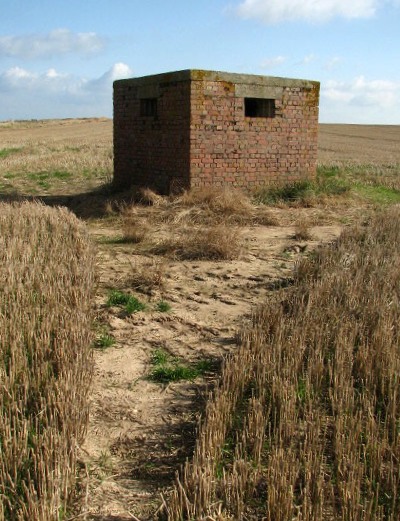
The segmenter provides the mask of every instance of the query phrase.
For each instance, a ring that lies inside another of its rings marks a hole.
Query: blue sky
[[[317,80],[321,82],[320,121],[327,123],[400,124],[400,0],[97,0],[0,0],[0,120],[16,119],[112,116],[112,80],[192,68]]]

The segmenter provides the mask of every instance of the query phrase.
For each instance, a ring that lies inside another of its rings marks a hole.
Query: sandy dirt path
[[[237,348],[237,332],[249,322],[252,310],[291,277],[296,261],[320,243],[333,240],[341,231],[337,224],[311,226],[312,239],[306,243],[293,240],[294,225],[245,227],[241,229],[243,249],[239,259],[232,261],[180,261],[164,258],[165,288],[150,295],[135,294],[148,305],[149,309],[127,316],[117,309],[104,307],[109,289],[114,288],[129,291],[129,275],[138,263],[152,265],[154,258],[138,254],[136,246],[106,243],[107,238],[114,237],[118,230],[97,225],[91,225],[91,232],[98,242],[98,260],[100,281],[97,299],[100,320],[105,323],[116,340],[115,346],[95,352],[96,369],[91,400],[91,413],[88,435],[82,450],[89,482],[84,508],[88,521],[124,521],[129,519],[154,520],[161,503],[161,495],[172,485],[175,473],[192,451],[198,416],[204,406],[207,388],[211,389],[218,376],[218,360]],[[150,374],[152,357],[156,349],[163,350],[187,363],[210,359],[215,362],[214,369],[193,380],[163,384],[153,382],[145,378]],[[165,314],[154,310],[155,303],[161,299],[170,304],[171,310]]]

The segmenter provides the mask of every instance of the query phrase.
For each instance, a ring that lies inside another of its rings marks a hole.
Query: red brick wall
[[[199,71],[183,71],[147,78],[118,81],[114,83],[114,183],[121,188],[133,185],[150,187],[162,193],[184,188],[213,185],[220,186],[227,184],[239,187],[250,188],[277,181],[284,182],[314,176],[316,171],[318,118],[319,84],[315,82],[275,79],[270,92],[280,92],[275,98],[276,109],[274,118],[245,117],[243,92],[251,92],[260,88],[271,88],[265,78],[259,79],[261,86],[251,84],[253,77],[223,74],[224,81],[215,73]],[[157,97],[157,116],[144,116],[140,114],[140,99]],[[240,85],[241,77],[245,83]]]
[[[250,187],[263,185],[276,181],[291,181],[315,175],[317,154],[318,110],[318,83],[311,90],[300,87],[285,87],[281,101],[276,99],[276,116],[272,118],[244,117],[244,97],[235,97],[235,88],[233,84],[221,81],[206,82],[193,81],[191,85],[192,109],[190,143],[191,141],[191,187],[197,187],[214,184],[218,186],[229,184],[240,187]]]
[[[189,188],[189,162],[190,82],[170,82],[161,84],[158,89],[157,108],[157,116],[140,116],[140,96],[140,87],[134,85],[128,80],[114,83],[114,183],[119,187],[127,187],[133,185],[150,187],[162,193],[167,193],[176,187]]]

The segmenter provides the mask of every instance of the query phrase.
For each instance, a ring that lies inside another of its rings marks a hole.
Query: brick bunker
[[[293,181],[314,176],[316,171],[319,91],[319,83],[314,81],[197,70],[185,70],[119,81],[114,82],[114,184],[120,188],[132,186],[149,187],[161,193],[168,193],[190,188],[229,185],[248,189],[278,181]]]

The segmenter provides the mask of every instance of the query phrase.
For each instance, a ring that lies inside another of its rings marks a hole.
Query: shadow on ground
[[[0,193],[0,202],[7,203],[30,201],[37,201],[49,206],[55,207],[60,206],[66,207],[78,217],[84,220],[94,218],[100,218],[108,215],[108,204],[119,205],[128,204],[134,202],[138,202],[138,195],[137,188],[132,187],[132,189],[121,191],[116,190],[112,185],[104,185],[92,191],[84,192],[71,195],[59,194],[49,194],[37,195],[21,194],[17,192],[7,193]]]
[[[61,206],[66,207],[78,217],[82,219],[98,218],[106,216],[107,202],[111,199],[115,199],[120,194],[108,194],[97,191],[89,192],[71,195],[38,195],[34,196],[15,193],[11,194],[0,194],[0,202],[7,203],[30,201],[34,201],[41,202],[46,205],[54,207]]]

